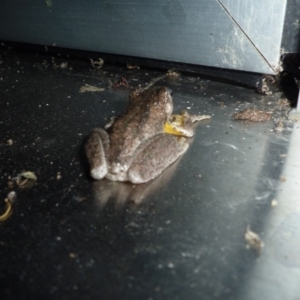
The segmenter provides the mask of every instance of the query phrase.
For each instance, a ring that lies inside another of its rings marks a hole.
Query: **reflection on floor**
[[[275,87],[272,95],[265,96],[243,88],[191,75],[166,76],[164,71],[136,69],[130,70],[118,65],[105,64],[101,69],[92,68],[89,59],[79,60],[57,56],[54,61],[47,55],[2,49],[0,69],[1,88],[0,93],[1,154],[0,158],[1,198],[5,199],[9,192],[15,191],[16,197],[10,217],[0,224],[0,277],[2,285],[1,299],[100,299],[138,299],[296,299],[299,294],[299,248],[300,233],[298,196],[299,182],[299,125],[288,120],[289,103]],[[107,181],[95,182],[90,178],[83,148],[89,132],[96,127],[104,127],[111,117],[125,110],[128,99],[129,87],[145,86],[154,80],[156,85],[166,85],[174,91],[174,112],[186,109],[191,113],[212,115],[212,119],[199,124],[187,153],[160,177],[148,185],[140,186]],[[254,108],[271,114],[271,120],[260,122],[234,120],[233,115],[237,112]],[[265,245],[260,255],[246,247],[244,236],[247,226],[261,237]],[[24,171],[32,171],[38,177],[35,185],[25,188],[15,185],[14,178]]]

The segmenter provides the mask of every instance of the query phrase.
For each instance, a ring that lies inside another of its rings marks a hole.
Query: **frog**
[[[187,111],[183,111],[179,114],[173,114],[173,93],[171,89],[165,86],[151,86],[153,87],[134,89],[129,94],[129,101],[125,112],[114,118],[104,128],[96,128],[90,133],[85,146],[85,151],[90,167],[90,174],[93,179],[98,180],[105,178],[113,181],[130,182],[134,184],[146,183],[157,177],[169,166],[173,163],[186,152],[189,146],[187,139],[194,135],[194,131],[193,127],[196,122],[211,118],[207,115],[190,115]]]

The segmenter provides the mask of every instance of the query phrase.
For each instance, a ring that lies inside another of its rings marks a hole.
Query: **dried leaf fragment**
[[[25,171],[21,173],[17,175],[18,176],[13,179],[17,182],[18,187],[22,188],[26,188],[31,187],[36,183],[37,179],[36,175],[33,172],[29,171]]]
[[[78,202],[82,202],[86,200],[88,198],[84,197],[76,197],[76,201]]]
[[[137,65],[135,65],[127,64],[127,69],[131,70],[134,69],[139,69],[141,68]]]
[[[256,122],[262,122],[270,120],[272,116],[272,113],[266,111],[255,109],[246,109],[244,110],[243,110],[234,114],[233,116],[234,120],[246,120]]]
[[[288,108],[290,107],[290,103],[288,99],[286,98],[282,98],[284,99],[279,99],[277,102],[277,104],[279,108],[279,109]]]
[[[99,69],[103,66],[104,62],[104,60],[100,58],[99,57],[98,61],[96,60],[90,59],[91,63],[91,65],[95,68]]]
[[[67,68],[68,64],[67,62],[62,62],[59,66],[59,68],[63,69]]]
[[[68,63],[66,62],[62,62],[61,64],[57,64],[54,57],[52,57],[52,64],[54,68],[55,69],[59,69],[57,68],[63,69],[67,68]]]
[[[180,73],[174,70],[168,70],[166,74],[167,76],[172,77],[179,77],[180,75]]]
[[[102,88],[86,84],[86,85],[81,87],[79,91],[80,93],[87,92],[100,92],[104,91],[104,88]]]
[[[276,125],[275,130],[278,132],[282,132],[284,129],[284,125],[282,121],[281,120],[277,122]]]
[[[4,201],[6,204],[5,212],[1,215],[0,216],[0,222],[2,222],[8,219],[11,215],[13,211],[12,208],[12,204],[14,201],[16,197],[16,193],[13,191],[11,191],[7,196]]]
[[[248,224],[245,234],[245,239],[248,247],[254,250],[259,254],[260,253],[262,248],[264,245],[263,241],[261,239],[258,234],[250,230],[250,226]]]
[[[276,77],[272,75],[264,75],[263,77],[263,81],[267,83],[275,83],[276,81]]]
[[[122,87],[120,86],[124,86],[126,88],[130,88],[130,86],[127,80],[123,77],[121,77],[121,78],[118,82],[114,83],[113,83],[109,81],[109,87],[116,89]]]
[[[45,0],[45,2],[48,7],[52,6],[52,1],[50,0]]]

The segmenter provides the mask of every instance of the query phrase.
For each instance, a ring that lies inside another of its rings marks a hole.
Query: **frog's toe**
[[[129,173],[128,179],[131,183],[135,184],[139,184],[144,183],[152,179],[153,178],[143,178],[143,176],[140,176],[142,175],[136,172],[130,172],[130,175]]]
[[[104,178],[107,173],[107,167],[103,165],[99,165],[101,166],[95,167],[90,171],[91,177],[97,180],[99,180],[103,178]]]
[[[107,174],[108,170],[106,155],[109,148],[109,139],[108,135],[104,130],[100,128],[95,128],[91,133],[87,141],[85,148],[86,155],[90,166],[90,171],[91,177],[97,180],[102,179]]]

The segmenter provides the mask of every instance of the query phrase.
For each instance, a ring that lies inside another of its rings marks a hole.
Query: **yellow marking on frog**
[[[185,116],[181,115],[171,115],[171,116],[170,120],[165,123],[164,126],[164,132],[170,134],[178,136],[184,136],[182,132],[176,128],[180,127],[178,126],[183,126],[184,124],[184,122]]]

